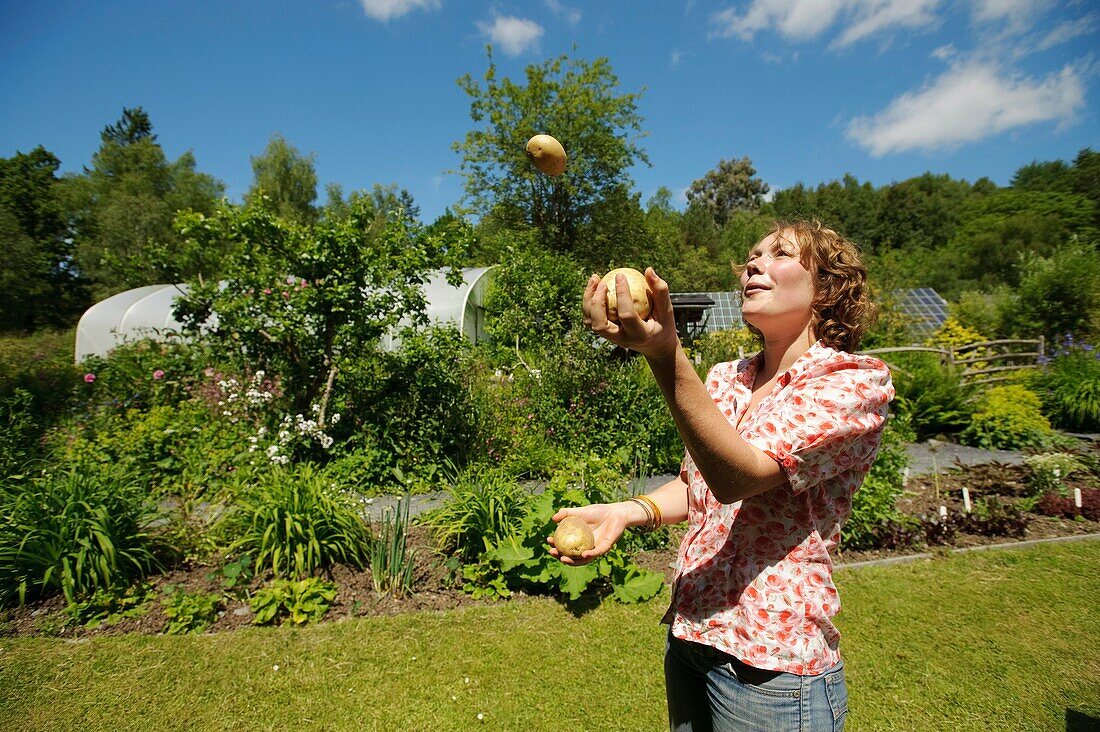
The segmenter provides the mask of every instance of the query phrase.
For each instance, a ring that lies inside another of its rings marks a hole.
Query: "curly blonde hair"
[[[876,308],[870,298],[866,268],[862,261],[859,247],[816,219],[789,221],[775,221],[771,230],[762,238],[774,235],[794,239],[800,248],[800,261],[807,270],[814,273],[814,293],[810,326],[814,334],[828,346],[848,352],[854,352],[877,315]],[[738,277],[748,264],[733,263],[734,272]],[[763,335],[753,326],[745,324],[761,341]]]

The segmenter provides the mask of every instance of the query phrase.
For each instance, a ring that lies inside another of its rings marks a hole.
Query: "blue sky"
[[[608,57],[624,92],[643,92],[639,102],[651,165],[630,171],[644,202],[662,185],[678,194],[722,160],[748,155],[773,189],[833,180],[849,172],[878,186],[930,171],[973,180],[985,175],[1004,186],[1018,167],[1034,160],[1072,159],[1084,146],[1100,149],[1097,90],[1100,7],[1097,3],[1041,0],[684,0],[619,2],[434,0],[114,1],[77,2],[0,0],[0,157],[42,145],[60,157],[63,171],[78,171],[90,161],[104,126],[117,120],[123,107],[143,106],[150,114],[159,140],[171,160],[191,149],[200,169],[225,182],[230,199],[239,200],[253,178],[250,161],[276,132],[314,160],[321,186],[334,181],[348,191],[392,182],[411,191],[429,222],[463,196],[457,156],[450,147],[470,130],[469,101],[455,80],[467,72],[479,79],[486,69],[485,43],[493,42],[499,73],[520,80],[524,67],[567,52],[586,59]]]

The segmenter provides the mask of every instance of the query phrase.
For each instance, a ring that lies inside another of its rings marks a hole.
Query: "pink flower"
[[[96,375],[93,373],[86,373],[84,376],[84,381],[89,384],[94,382],[96,379]]]
[[[273,291],[269,288],[265,288],[263,291],[263,294],[268,295],[270,295],[272,292]]]
[[[165,373],[162,369],[158,369],[153,372],[152,377],[155,381],[156,380],[164,379]]]
[[[288,299],[289,297],[289,292],[285,291],[281,291],[283,292],[281,293],[284,299]]]

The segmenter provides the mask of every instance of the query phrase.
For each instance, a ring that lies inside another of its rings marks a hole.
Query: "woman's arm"
[[[584,521],[592,528],[595,539],[595,548],[583,553],[581,558],[576,559],[563,556],[552,546],[550,553],[566,564],[578,565],[585,564],[609,551],[627,527],[647,525],[649,517],[644,508],[636,502],[628,500],[611,504],[597,504],[581,507],[560,509],[551,519],[558,523],[567,516],[574,516]],[[646,495],[658,505],[662,514],[662,524],[675,524],[686,520],[688,515],[688,486],[678,477]]]
[[[649,268],[645,275],[653,292],[654,306],[650,319],[644,321],[635,314],[625,280],[616,282],[617,294],[622,304],[619,310],[620,323],[609,322],[605,314],[606,288],[595,275],[590,279],[584,295],[585,317],[594,332],[616,344],[637,351],[645,356],[665,398],[688,452],[717,500],[727,504],[739,501],[783,484],[788,478],[779,463],[766,453],[746,442],[718,409],[683,350],[678,338],[668,285]]]

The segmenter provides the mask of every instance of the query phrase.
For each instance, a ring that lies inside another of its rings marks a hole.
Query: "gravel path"
[[[943,442],[926,441],[921,443],[911,443],[906,447],[910,457],[910,475],[915,476],[931,472],[936,468],[940,470],[949,470],[955,467],[957,462],[967,466],[995,462],[1018,464],[1023,462],[1024,453],[1019,451],[997,450],[987,450]],[[411,496],[410,516],[414,516],[442,505],[448,495],[445,491]],[[397,496],[382,496],[367,500],[365,508],[368,514],[375,518],[380,517],[383,510],[396,504]],[[646,480],[646,490],[650,491],[674,479],[675,475],[654,475]],[[530,483],[532,490],[537,492],[541,487],[539,483]],[[1093,440],[1099,437],[1090,435]]]

